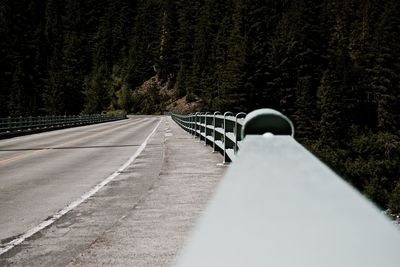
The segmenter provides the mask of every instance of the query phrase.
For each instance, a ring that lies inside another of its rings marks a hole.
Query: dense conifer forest
[[[400,212],[400,11],[400,0],[354,0],[195,0],[191,1],[179,0],[2,0],[0,4],[0,117],[94,113],[122,110],[131,113],[158,113],[179,108],[182,103],[191,107],[185,111],[204,110],[250,111],[262,107],[276,108],[293,120],[299,141],[320,157],[357,188],[383,208],[389,208],[396,213]]]

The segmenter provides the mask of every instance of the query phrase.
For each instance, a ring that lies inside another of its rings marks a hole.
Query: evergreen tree
[[[84,106],[83,113],[88,114],[96,114],[101,112],[107,109],[109,102],[110,97],[108,92],[110,85],[107,79],[110,75],[108,71],[106,66],[103,64],[100,65],[86,78],[84,88],[85,102]]]
[[[21,83],[22,80],[26,79],[23,74],[22,67],[19,65],[17,65],[13,73],[10,96],[9,94],[8,109],[10,110],[10,114],[12,117],[16,117],[26,115],[25,108],[28,103],[27,102],[25,94],[24,96],[25,90],[25,89]]]
[[[11,76],[9,60],[9,53],[11,49],[9,45],[11,41],[10,36],[11,21],[10,12],[10,1],[0,1],[0,41],[0,59],[0,117],[4,117],[9,115],[8,104],[8,100],[10,93],[9,87]]]
[[[238,110],[243,110],[244,96],[247,93],[244,91],[245,77],[246,55],[246,39],[244,26],[245,14],[246,12],[244,2],[241,0],[235,0],[233,3],[233,11],[231,21],[232,27],[228,34],[228,37],[226,42],[227,50],[225,55],[224,56],[224,62],[217,68],[218,82],[218,86],[217,90],[222,94],[222,97],[216,99],[217,105],[222,110],[234,107]],[[229,23],[227,19],[222,23]],[[224,54],[226,52],[220,51]]]
[[[135,87],[141,84],[148,79],[156,74],[157,70],[156,62],[158,61],[158,53],[160,49],[159,39],[160,27],[160,6],[159,1],[153,0],[147,0],[143,1],[139,1],[137,8],[137,15],[134,24],[134,30],[130,42],[130,46],[128,60],[128,64],[126,81],[130,86]]]
[[[177,92],[185,92],[193,98],[194,92],[197,85],[193,83],[193,49],[195,41],[195,26],[198,20],[201,5],[201,1],[199,0],[192,1],[189,6],[185,0],[177,0],[177,6],[179,11],[177,17],[179,25],[178,28],[178,36],[176,43],[176,55],[179,60],[178,64],[179,68],[175,88]]]
[[[207,100],[212,98],[213,92],[215,89],[215,74],[217,61],[214,49],[215,49],[215,41],[223,18],[229,15],[231,1],[218,1],[206,0],[203,5],[200,11],[198,23],[196,24],[194,45],[193,50],[193,82],[196,86],[194,92],[195,94],[200,96],[208,102]]]
[[[254,108],[262,108],[267,106],[273,108],[278,108],[279,100],[275,99],[275,97],[271,73],[272,66],[270,58],[268,55],[271,55],[271,48],[270,43],[273,38],[273,33],[279,21],[280,14],[277,12],[279,3],[278,1],[272,0],[262,2],[254,0],[246,1],[248,7],[247,18],[247,39],[246,52],[247,92],[247,107],[254,106]]]
[[[317,120],[319,119],[315,111],[317,109],[316,96],[319,85],[323,74],[321,70],[325,69],[325,61],[322,55],[326,54],[327,41],[326,37],[323,33],[322,23],[323,17],[322,1],[315,1],[306,0],[298,1],[295,8],[300,15],[296,18],[298,22],[294,22],[297,26],[296,39],[298,40],[296,57],[297,65],[294,69],[297,73],[297,77],[295,93],[293,120],[296,125],[296,137],[301,140],[314,139],[317,137]]]
[[[176,56],[176,52],[177,30],[178,26],[176,18],[177,16],[177,8],[176,1],[172,0],[164,0],[162,3],[161,15],[160,40],[158,62],[157,61],[158,71],[158,76],[161,82],[169,82],[168,86],[172,87],[176,77],[175,76],[179,69],[178,60]]]
[[[320,86],[318,90],[318,106],[321,115],[320,122],[320,137],[324,142],[329,143],[331,147],[337,147],[345,143],[349,133],[348,129],[354,120],[354,112],[357,108],[359,96],[359,78],[356,70],[353,65],[349,49],[349,29],[350,23],[349,23],[351,8],[347,2],[344,2],[340,5],[335,5],[336,10],[333,15],[332,21],[335,23],[333,26],[335,30],[331,32],[327,53],[327,57],[329,61],[327,68],[322,77]],[[339,12],[339,10],[345,10],[348,12]]]
[[[400,75],[398,71],[400,67],[400,61],[399,57],[400,53],[400,31],[399,27],[400,23],[400,13],[398,9],[400,6],[398,1],[388,1],[385,6],[377,28],[374,34],[376,39],[374,44],[376,49],[372,63],[367,70],[367,82],[369,91],[372,95],[377,105],[377,126],[379,130],[394,132],[398,131],[400,124],[400,111],[399,100],[400,92],[399,88],[400,80]]]
[[[85,76],[89,74],[91,61],[90,52],[87,46],[89,38],[85,35],[86,25],[84,7],[82,1],[74,0],[69,0],[65,2],[65,16],[62,17],[63,25],[63,38],[60,59],[61,63],[60,67],[62,90],[65,95],[63,98],[64,112],[67,114],[78,114],[83,108],[83,88]]]
[[[56,0],[48,0],[46,5],[45,18],[46,18],[44,31],[47,45],[49,49],[49,53],[47,59],[47,75],[44,94],[43,92],[43,99],[46,112],[53,115],[63,114],[65,111],[65,94],[63,86],[62,59],[63,37],[62,17],[64,8],[64,3]]]
[[[215,81],[215,85],[213,89],[209,94],[209,98],[211,102],[210,107],[211,105],[212,109],[219,110],[222,106],[220,103],[224,97],[223,84],[223,78],[225,67],[227,63],[228,55],[228,43],[227,41],[230,34],[231,16],[228,14],[223,18],[218,31],[215,41],[213,52],[213,56],[216,60],[214,77]]]
[[[56,1],[2,0],[0,4],[0,116],[22,116],[44,114],[61,114],[96,113],[121,109],[131,112],[146,113],[160,113],[169,104],[180,98],[201,103],[199,108],[210,110],[250,111],[257,108],[268,107],[278,109],[294,121],[297,139],[326,161],[356,187],[383,207],[399,212],[399,186],[400,70],[400,2],[396,0],[381,1],[375,0],[283,0],[224,0],[220,1],[204,0],[148,0],[138,1],[118,0]]]

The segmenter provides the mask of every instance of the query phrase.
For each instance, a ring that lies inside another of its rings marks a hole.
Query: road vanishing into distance
[[[157,125],[161,117],[151,116],[136,116],[125,120],[60,130],[2,140],[0,142],[0,241],[4,244],[39,224],[80,197],[113,173],[131,157]]]

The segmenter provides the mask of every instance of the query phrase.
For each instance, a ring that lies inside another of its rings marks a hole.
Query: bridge
[[[400,233],[378,209],[294,140],[294,128],[289,119],[274,110],[260,110],[251,114],[237,113],[198,113],[187,116],[131,116],[127,119],[75,127],[0,140],[0,266],[97,266],[101,265],[134,266],[361,266],[398,266],[399,258]]]

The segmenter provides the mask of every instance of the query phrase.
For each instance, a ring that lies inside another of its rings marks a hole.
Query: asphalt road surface
[[[170,117],[136,116],[129,120],[46,133],[0,141],[0,226],[2,239],[0,243],[0,266],[132,266],[159,267],[172,265],[198,217],[204,209],[226,168],[220,164],[222,157],[219,153],[212,153],[212,149],[180,128]]]
[[[126,120],[54,131],[2,140],[0,140],[0,240],[3,244],[42,222],[47,218],[74,201],[114,172],[131,157],[156,126],[161,117],[147,116],[140,117],[136,116]]]

